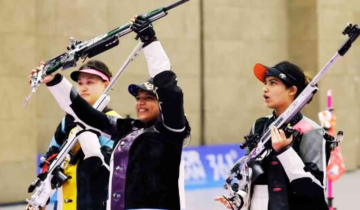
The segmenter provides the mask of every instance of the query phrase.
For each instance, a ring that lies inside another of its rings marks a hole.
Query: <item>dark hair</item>
[[[99,71],[103,73],[110,78],[112,78],[112,73],[109,69],[106,64],[101,61],[97,60],[91,60],[81,66],[79,69],[80,70],[89,68],[98,70]]]
[[[284,83],[287,88],[292,88],[290,87],[295,86],[297,87],[297,91],[295,97],[296,98],[305,88],[311,81],[311,77],[310,77],[306,74],[304,72],[300,67],[288,61],[282,61],[273,67],[279,69],[286,74],[291,76],[296,79],[296,83],[292,85],[289,85]]]

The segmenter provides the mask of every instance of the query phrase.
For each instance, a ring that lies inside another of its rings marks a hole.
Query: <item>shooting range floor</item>
[[[353,172],[349,172],[342,176],[341,179],[334,183],[333,182],[334,205],[338,210],[343,210],[354,209],[354,206],[358,206],[358,200],[360,197],[360,193],[359,189],[360,183],[360,170],[358,170]],[[219,188],[213,188],[211,189],[186,191],[186,210],[226,210],[220,203],[213,202],[213,198],[226,192]],[[25,210],[25,205],[11,205],[13,206],[0,207],[0,210]],[[49,204],[47,210],[52,210],[53,206]]]

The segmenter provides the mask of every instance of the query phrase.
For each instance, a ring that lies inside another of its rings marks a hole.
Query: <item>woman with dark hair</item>
[[[316,123],[298,112],[286,126],[298,131],[296,135],[287,137],[283,129],[271,128],[271,145],[267,151],[263,153],[262,158],[261,165],[263,172],[252,184],[250,210],[267,209],[272,210],[317,209],[326,210],[327,206],[324,195],[326,179],[326,159],[324,134],[324,130]],[[271,115],[257,119],[254,124],[249,135],[257,134],[261,136],[273,122],[286,110],[307,85],[311,81],[298,66],[286,61],[277,64],[273,67],[268,67],[261,64],[256,64],[254,68],[254,73],[257,79],[264,84],[263,91],[263,96],[267,107],[273,110]],[[227,204],[225,199],[218,198],[222,203]]]
[[[58,190],[58,196],[56,209],[70,210],[83,209],[105,209],[105,205],[107,198],[107,194],[109,175],[106,168],[100,167],[93,171],[94,166],[88,163],[90,159],[85,159],[85,155],[95,154],[109,164],[110,158],[114,143],[114,137],[106,136],[100,136],[97,138],[85,140],[88,148],[87,154],[84,154],[83,146],[78,142],[71,151],[69,157],[64,161],[68,163],[64,168],[64,174],[70,178]],[[93,105],[101,95],[108,85],[112,77],[112,73],[103,62],[96,60],[91,60],[81,66],[78,70],[71,73],[72,80],[76,82],[76,90],[81,98],[83,98],[89,105]],[[54,158],[73,131],[76,126],[74,119],[71,115],[67,114],[61,121],[56,130],[52,138],[47,152],[45,158],[50,162]],[[110,116],[121,117],[117,113],[107,106],[102,112]],[[46,161],[40,165],[45,172],[47,168]]]
[[[183,141],[190,134],[190,128],[184,115],[183,100],[183,92],[177,84],[177,77],[171,70],[170,61],[157,38],[149,20],[139,16],[131,20],[131,28],[138,36],[144,44],[143,49],[148,65],[149,74],[151,78],[145,83],[138,85],[133,84],[129,86],[129,91],[136,99],[135,108],[139,119],[122,119],[106,115],[94,109],[79,96],[68,81],[59,74],[46,77],[44,81],[62,109],[75,118],[77,122],[85,127],[84,133],[96,132],[116,136],[114,149],[110,161],[110,175],[108,209],[149,209],[176,210],[180,209],[180,200],[178,183]],[[104,164],[101,160],[92,159],[94,166]]]

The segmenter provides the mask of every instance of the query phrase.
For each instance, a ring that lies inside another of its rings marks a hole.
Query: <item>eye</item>
[[[156,97],[152,96],[148,96],[146,100],[149,101],[153,101],[157,99]]]

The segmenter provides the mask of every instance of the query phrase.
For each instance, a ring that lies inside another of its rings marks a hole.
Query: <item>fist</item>
[[[45,67],[46,63],[44,62],[40,62],[40,66],[36,67],[36,68],[31,70],[30,73],[29,78],[28,76],[29,80],[30,85],[31,83],[31,79],[34,74],[38,72],[43,68]],[[47,83],[53,80],[54,76],[50,74],[51,75],[48,75],[44,78],[42,82],[45,83]]]
[[[284,131],[280,129],[279,130],[275,127],[272,127],[271,130],[271,137],[272,145],[273,149],[277,152],[279,152],[283,149],[290,145],[293,140],[293,136],[291,135],[288,139],[286,136]]]
[[[143,43],[148,44],[155,40],[156,38],[156,34],[149,19],[145,18],[144,17],[140,15],[141,16],[136,16],[130,20],[129,25],[130,23],[130,28],[137,34],[137,38],[136,39],[140,38],[140,39]]]

